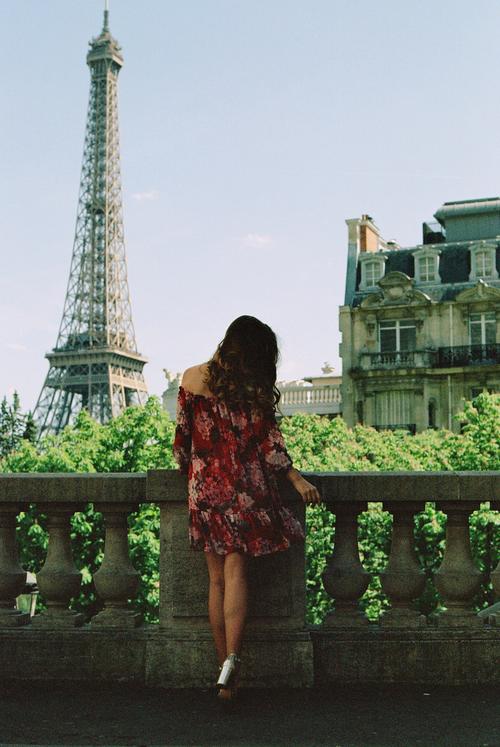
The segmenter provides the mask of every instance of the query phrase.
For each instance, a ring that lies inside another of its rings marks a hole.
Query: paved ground
[[[30,682],[23,685],[0,684],[0,745],[151,745],[224,747],[231,745],[242,747],[312,747],[319,745],[340,747],[500,747],[500,686],[436,687],[384,686],[328,688],[308,690],[241,690],[239,707],[233,713],[223,713],[211,690],[168,690],[140,688],[120,684],[86,685],[51,684]]]

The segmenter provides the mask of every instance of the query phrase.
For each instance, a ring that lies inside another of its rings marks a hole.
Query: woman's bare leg
[[[225,556],[224,569],[224,615],[227,653],[235,652],[239,654],[241,649],[248,604],[247,557],[243,552],[231,552]]]
[[[226,637],[224,615],[224,556],[211,551],[205,553],[209,575],[209,595],[208,604],[209,618],[217,653],[217,657],[220,665],[222,665],[227,656],[226,645]]]

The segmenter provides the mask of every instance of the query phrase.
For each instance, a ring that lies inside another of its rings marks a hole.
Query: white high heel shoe
[[[231,652],[228,656],[220,668],[220,673],[216,685],[219,691],[218,694],[221,699],[233,699],[236,693],[238,676],[241,663],[241,659],[235,652]]]

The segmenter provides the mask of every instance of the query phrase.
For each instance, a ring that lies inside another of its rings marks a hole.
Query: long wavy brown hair
[[[229,326],[222,341],[218,345],[216,351],[208,362],[207,371],[204,381],[214,394],[229,403],[240,404],[244,403],[256,406],[265,414],[272,415],[279,403],[280,393],[276,386],[277,364],[280,357],[276,335],[270,327],[253,316],[243,315],[235,319]]]

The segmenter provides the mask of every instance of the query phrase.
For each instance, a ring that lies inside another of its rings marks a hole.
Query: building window
[[[415,396],[413,391],[402,391],[396,389],[389,391],[375,393],[375,416],[376,420],[375,425],[378,430],[403,428],[415,433]]]
[[[371,287],[375,286],[378,281],[382,276],[382,267],[380,263],[376,261],[372,261],[370,262],[366,262],[363,264],[364,274],[364,285],[367,287]]]
[[[369,262],[365,264],[365,277],[367,286],[374,286],[381,277],[382,275],[382,268],[379,262]]]
[[[491,277],[493,273],[493,261],[492,252],[481,251],[476,253],[476,275],[483,277]]]
[[[416,350],[416,328],[414,319],[405,319],[401,320],[381,321],[379,324],[379,335],[380,353]]]
[[[495,265],[496,257],[496,245],[482,242],[471,247],[471,272],[468,278],[471,280],[484,278],[485,279],[498,279],[498,272]]]
[[[428,247],[424,247],[414,252],[415,264],[415,281],[418,283],[435,283],[441,281],[438,272],[440,250]]]
[[[364,411],[363,402],[362,400],[358,400],[356,404],[357,422],[362,425],[363,425],[364,417]]]
[[[418,257],[418,277],[421,282],[431,282],[436,280],[436,264],[435,257],[429,256]]]
[[[360,288],[361,290],[375,287],[378,281],[383,278],[386,258],[385,256],[379,256],[375,257],[373,254],[362,254],[360,257],[361,275]]]
[[[436,403],[435,399],[431,398],[428,403],[428,429],[436,429]]]
[[[469,321],[469,337],[471,346],[478,345],[484,345],[495,344],[496,340],[496,317],[495,312],[483,312],[479,313],[470,314]]]

